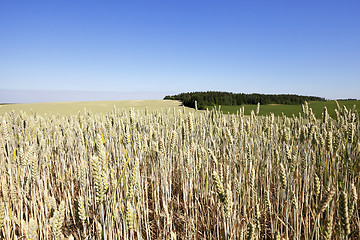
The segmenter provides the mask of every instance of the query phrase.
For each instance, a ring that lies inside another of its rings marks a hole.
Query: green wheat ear
[[[86,211],[85,206],[84,199],[81,195],[79,198],[78,205],[78,214],[79,218],[82,222],[84,224],[87,218],[86,215]]]
[[[317,213],[319,214],[325,211],[327,207],[333,198],[333,197],[335,194],[335,189],[332,189],[328,191],[322,199],[318,208],[318,209]]]
[[[3,201],[0,201],[0,229],[1,229],[4,223],[5,213],[5,205]]]
[[[100,222],[96,221],[96,231],[97,237],[98,239],[102,239],[103,234],[103,230],[102,226]]]
[[[314,174],[314,188],[315,196],[319,196],[320,192],[320,180],[317,174],[315,172]]]
[[[224,202],[226,197],[222,182],[221,181],[219,176],[217,172],[214,171],[213,174],[213,179],[215,184],[216,190],[217,193],[219,197],[221,202]]]
[[[29,222],[28,231],[28,239],[31,240],[38,240],[38,233],[37,235],[38,226],[37,221],[35,219],[31,218]]]
[[[226,195],[224,201],[224,209],[225,217],[228,218],[230,217],[231,213],[231,208],[233,203],[232,200],[232,194],[231,187],[229,184],[226,190],[226,194],[225,192]]]
[[[346,192],[344,191],[343,190],[340,194],[339,199],[339,212],[341,225],[346,236],[348,236],[350,233],[350,224],[348,206],[348,196]]]
[[[130,229],[134,229],[134,223],[136,218],[136,214],[134,209],[131,203],[130,202],[129,200],[126,205],[126,221],[129,228]]]
[[[255,225],[253,223],[249,223],[248,226],[246,240],[254,240],[255,238]]]
[[[351,193],[353,200],[354,204],[357,204],[358,198],[357,190],[355,185],[353,181],[351,184]]]
[[[104,184],[104,174],[103,172],[101,163],[98,157],[97,156],[93,156],[91,160],[92,166],[92,170],[94,181],[96,196],[96,200],[99,204],[103,202],[104,200],[105,192],[106,190]]]
[[[9,203],[10,199],[9,198],[9,190],[8,185],[6,180],[7,179],[3,177],[1,180],[2,191],[3,199],[5,203]]]
[[[326,240],[330,240],[332,235],[333,229],[333,218],[334,212],[332,209],[331,212],[326,221],[325,227],[324,230],[324,239]]]
[[[286,189],[287,185],[286,173],[284,165],[281,162],[280,165],[280,173],[279,171],[280,177],[281,187],[284,189]]]

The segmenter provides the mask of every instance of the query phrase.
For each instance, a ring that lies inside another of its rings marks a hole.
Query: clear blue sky
[[[47,1],[36,0],[30,1],[0,0],[0,89],[21,90],[65,91],[102,91],[106,92],[157,93],[158,99],[167,94],[194,91],[216,90],[251,93],[290,93],[321,96],[327,98],[360,98],[360,0],[343,0],[259,1],[168,0],[164,1],[150,0],[143,1],[131,0],[104,1],[78,0]],[[11,95],[16,99],[16,91]],[[24,96],[23,91],[19,91],[19,95]]]

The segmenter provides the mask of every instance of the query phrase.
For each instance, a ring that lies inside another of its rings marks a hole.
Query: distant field
[[[83,102],[65,102],[43,103],[17,104],[6,104],[0,105],[0,114],[7,112],[15,111],[17,113],[21,111],[29,113],[46,114],[57,114],[62,115],[77,114],[78,112],[83,113],[85,109],[88,111],[95,113],[105,113],[113,111],[114,107],[119,110],[123,109],[127,111],[132,107],[137,111],[138,110],[143,111],[147,108],[149,112],[156,110],[166,111],[170,109],[170,111],[177,110],[183,110],[183,107],[181,106],[181,102],[177,101],[163,100],[122,100],[118,101],[105,101]],[[193,109],[185,107],[185,112],[193,111]]]
[[[7,112],[15,111],[17,113],[21,111],[29,113],[46,114],[52,114],[67,115],[71,114],[84,113],[85,110],[95,113],[104,113],[111,112],[115,106],[117,110],[124,110],[128,111],[132,106],[136,110],[145,111],[146,107],[150,113],[155,110],[164,111],[183,110],[181,102],[172,100],[122,100],[118,101],[104,101],[82,102],[66,102],[44,103],[18,104],[0,104],[0,114]],[[260,105],[260,115],[266,115],[273,113],[277,116],[283,113],[288,116],[297,115],[302,111],[301,105]],[[316,116],[319,118],[325,106],[326,106],[331,117],[335,117],[335,108],[337,107],[335,101],[328,101],[326,102],[318,101],[309,102],[309,107],[311,107]],[[337,101],[341,106],[345,106],[349,109],[356,105],[356,110],[360,110],[360,100],[355,101]],[[242,106],[221,106],[222,113],[236,113]],[[256,111],[256,105],[244,105],[245,109],[245,115],[249,115],[252,110]],[[185,107],[185,112],[194,111],[193,109]],[[210,111],[214,107],[208,107]]]
[[[259,115],[267,115],[274,112],[274,115],[282,115],[283,112],[286,116],[298,115],[302,110],[302,105],[284,105],[278,104],[280,105],[261,105]],[[320,101],[309,102],[309,106],[313,109],[314,114],[319,118],[325,106],[326,106],[331,117],[335,117],[335,112],[333,111],[337,108],[336,101],[325,101],[327,102]],[[340,106],[345,106],[349,109],[356,105],[356,108],[359,112],[360,108],[360,102],[358,99],[353,101],[338,101]],[[241,106],[221,106],[221,110],[225,113],[235,113],[239,110]],[[257,105],[244,105],[245,111],[245,115],[249,115],[252,110],[256,111]],[[213,108],[214,107],[209,107],[209,110]]]

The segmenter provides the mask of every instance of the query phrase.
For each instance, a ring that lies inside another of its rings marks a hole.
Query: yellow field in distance
[[[128,111],[130,108],[134,108],[135,111],[145,112],[146,108],[150,114],[152,112],[155,110],[164,112],[169,111],[171,112],[180,110],[183,111],[184,109],[180,101],[166,100],[119,100],[117,101],[101,101],[67,102],[34,103],[18,104],[8,104],[0,105],[0,115],[6,112],[9,113],[15,110],[15,113],[19,113],[20,111],[28,113],[47,114],[47,115],[52,114],[66,115],[73,114],[84,113],[86,108],[86,111],[94,113],[107,113],[113,111],[115,106],[118,111],[124,110]],[[193,109],[189,108],[185,107],[185,112],[195,111]]]

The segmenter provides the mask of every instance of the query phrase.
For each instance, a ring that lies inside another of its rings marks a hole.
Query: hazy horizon
[[[0,103],[30,103],[53,102],[63,102],[86,101],[99,101],[122,100],[158,100],[163,99],[166,93],[156,92],[126,92],[104,91],[83,91],[55,90],[18,90],[0,89]]]
[[[28,90],[20,89],[16,90],[12,89],[0,89],[0,103],[30,103],[53,102],[67,102],[90,101],[102,101],[125,100],[161,100],[167,95],[175,95],[181,92],[126,92],[104,91],[83,91],[55,90]],[[343,99],[347,99],[347,97],[331,98],[326,98],[324,99],[330,100]],[[266,94],[291,94],[302,95],[296,93],[263,93]],[[232,92],[235,93],[244,93],[242,92]],[[319,97],[324,97],[322,96],[316,96]]]

